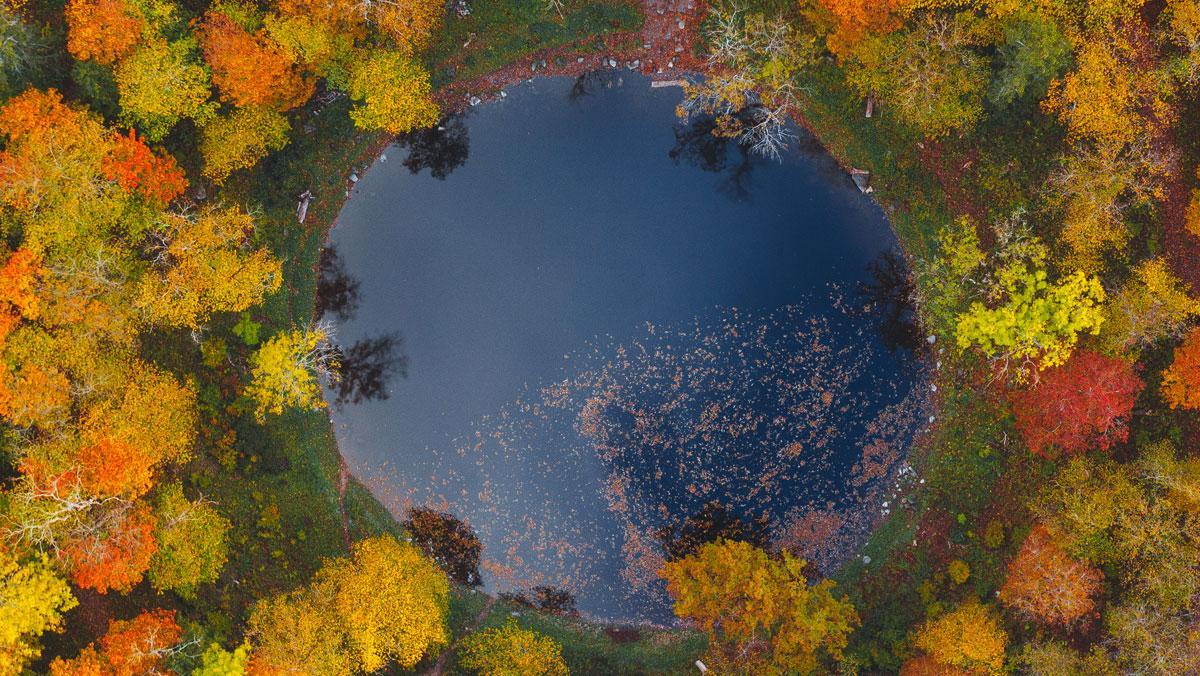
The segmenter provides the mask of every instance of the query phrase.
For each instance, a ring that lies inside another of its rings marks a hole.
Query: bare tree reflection
[[[688,516],[680,526],[669,525],[659,529],[655,535],[662,545],[667,561],[675,561],[693,554],[703,545],[721,539],[746,542],[760,548],[766,548],[769,542],[770,524],[769,519],[765,514],[749,518],[732,513],[727,506],[716,499],[704,505],[697,513]]]
[[[685,162],[707,172],[728,174],[718,187],[724,193],[734,200],[743,201],[750,198],[749,190],[753,161],[749,147],[738,142],[736,138],[720,134],[718,119],[710,115],[695,116],[689,123],[676,125],[675,130],[676,144],[668,154],[675,163]],[[738,161],[731,166],[729,159],[732,145],[738,152]]]
[[[344,321],[352,318],[358,309],[360,283],[346,273],[343,261],[338,254],[335,246],[329,245],[321,251],[319,266],[319,274],[317,286],[316,315],[319,320],[328,313],[336,315],[340,320]]]
[[[413,541],[428,556],[452,579],[461,584],[472,587],[479,586],[482,582],[479,567],[483,546],[473,529],[463,521],[450,514],[426,508],[410,508],[402,525]]]
[[[592,95],[598,88],[609,88],[623,84],[623,77],[616,72],[609,70],[597,70],[578,75],[568,95],[571,102],[576,102],[584,97]]]
[[[920,328],[913,304],[914,285],[906,263],[898,251],[890,250],[882,254],[867,267],[873,281],[859,283],[859,293],[864,299],[865,314],[873,315],[880,335],[886,347],[892,352],[901,348],[913,351],[919,349],[922,344]]]
[[[394,376],[407,377],[407,357],[401,353],[402,340],[398,335],[389,334],[384,336],[359,340],[348,349],[340,348],[339,371],[335,385],[336,395],[335,403],[340,406],[347,403],[356,404],[369,400],[387,400],[390,395],[387,389],[388,381]]]
[[[465,163],[469,154],[469,132],[465,122],[465,113],[457,113],[448,116],[436,126],[411,132],[398,143],[409,150],[408,156],[403,162],[413,175],[427,168],[433,177],[440,180],[445,180],[451,172]]]
[[[501,593],[500,597],[507,601],[552,614],[571,616],[578,616],[575,597],[571,592],[560,588],[542,585],[534,587],[527,591],[509,592]]]

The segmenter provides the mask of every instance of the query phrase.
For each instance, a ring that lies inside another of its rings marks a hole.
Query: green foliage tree
[[[949,15],[931,14],[909,30],[870,37],[856,46],[851,69],[848,74],[850,82],[863,96],[878,95],[884,103],[895,107],[897,118],[927,136],[938,137],[956,131],[970,129],[983,114],[983,99],[988,81],[988,60],[976,52],[978,28],[968,14]]]
[[[214,582],[225,564],[229,551],[228,534],[232,524],[210,504],[202,500],[191,501],[186,498],[179,484],[171,484],[159,489],[157,496],[155,538],[159,546],[150,562],[149,577],[156,590],[174,590],[186,599],[194,599],[198,585]]]
[[[995,106],[1004,107],[1014,103],[1042,97],[1052,80],[1062,75],[1072,62],[1072,50],[1070,42],[1052,19],[1035,12],[1024,12],[1008,18],[1003,26],[1003,41],[997,49],[997,60],[999,67],[991,82],[988,97]]]

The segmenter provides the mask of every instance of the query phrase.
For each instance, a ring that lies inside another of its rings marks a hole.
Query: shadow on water
[[[383,401],[389,398],[388,382],[395,376],[407,377],[407,356],[402,353],[403,340],[397,333],[360,339],[348,348],[340,348],[338,378],[334,386],[336,405],[357,404],[371,400]]]
[[[465,121],[466,113],[456,113],[448,116],[436,126],[412,132],[397,142],[398,147],[407,147],[409,155],[402,163],[414,175],[419,173],[424,169],[429,169],[432,177],[443,181],[455,170],[467,161],[469,154],[469,132]]]
[[[478,587],[483,583],[479,568],[483,546],[477,535],[469,525],[451,514],[431,509],[419,508],[410,508],[402,525],[411,538],[413,543],[423,550],[452,580],[470,587]]]
[[[771,526],[769,515],[763,514],[753,517],[736,514],[720,500],[712,500],[697,512],[686,517],[680,526],[668,525],[661,528],[655,533],[656,538],[662,545],[665,559],[670,562],[682,559],[696,552],[704,545],[721,539],[745,542],[764,549],[769,547]]]
[[[735,138],[720,134],[718,120],[712,115],[694,117],[689,123],[675,125],[675,145],[667,154],[675,164],[686,163],[710,173],[726,174],[718,186],[719,192],[736,201],[746,201],[750,199],[750,183],[755,162],[750,149]],[[736,148],[736,161],[731,163],[730,158]]]
[[[335,245],[329,245],[320,252],[319,273],[316,297],[316,316],[318,320],[330,314],[343,322],[353,318],[357,311],[360,303],[360,282],[346,272],[344,260],[339,256]]]
[[[884,252],[866,267],[872,280],[859,282],[858,293],[863,302],[863,314],[872,319],[884,345],[891,353],[901,349],[916,353],[924,345],[918,320],[913,303],[915,290],[914,283],[900,252],[894,249]]]

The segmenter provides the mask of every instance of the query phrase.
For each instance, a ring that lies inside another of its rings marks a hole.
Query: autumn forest
[[[0,0],[0,674],[557,674],[1200,674],[1200,0]],[[763,524],[713,503],[656,549],[651,579],[668,593],[676,619],[670,626],[607,623],[577,612],[570,591],[546,584],[500,593],[481,582],[482,543],[468,521],[436,505],[385,506],[338,454],[329,407],[388,397],[384,379],[402,370],[391,338],[346,345],[332,323],[355,284],[329,275],[338,262],[326,236],[363,171],[383,153],[408,149],[408,167],[444,179],[467,155],[429,142],[455,130],[463,112],[507,96],[505,89],[536,76],[586,78],[595,70],[638,71],[678,92],[678,123],[767,163],[789,156],[801,127],[881,206],[902,248],[887,294],[907,316],[911,352],[929,369],[932,411],[904,455],[897,493],[878,508],[854,554],[820,570]]]

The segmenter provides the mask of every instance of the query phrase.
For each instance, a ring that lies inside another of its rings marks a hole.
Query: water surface
[[[407,147],[392,147],[361,179],[330,237],[347,274],[358,282],[359,304],[354,315],[338,320],[339,343],[392,334],[401,336],[408,377],[387,383],[388,398],[335,408],[339,445],[350,466],[399,514],[410,504],[436,505],[469,521],[485,543],[485,580],[491,590],[548,584],[572,590],[583,612],[608,619],[665,621],[671,615],[655,571],[662,561],[661,528],[676,527],[715,501],[736,516],[766,523],[765,538],[829,566],[856,544],[903,459],[903,450],[918,421],[918,362],[909,349],[901,306],[903,266],[890,256],[897,244],[882,213],[819,148],[802,136],[782,163],[751,158],[698,125],[681,126],[673,115],[680,89],[652,89],[640,75],[608,73],[580,80],[548,79],[524,84]]]

